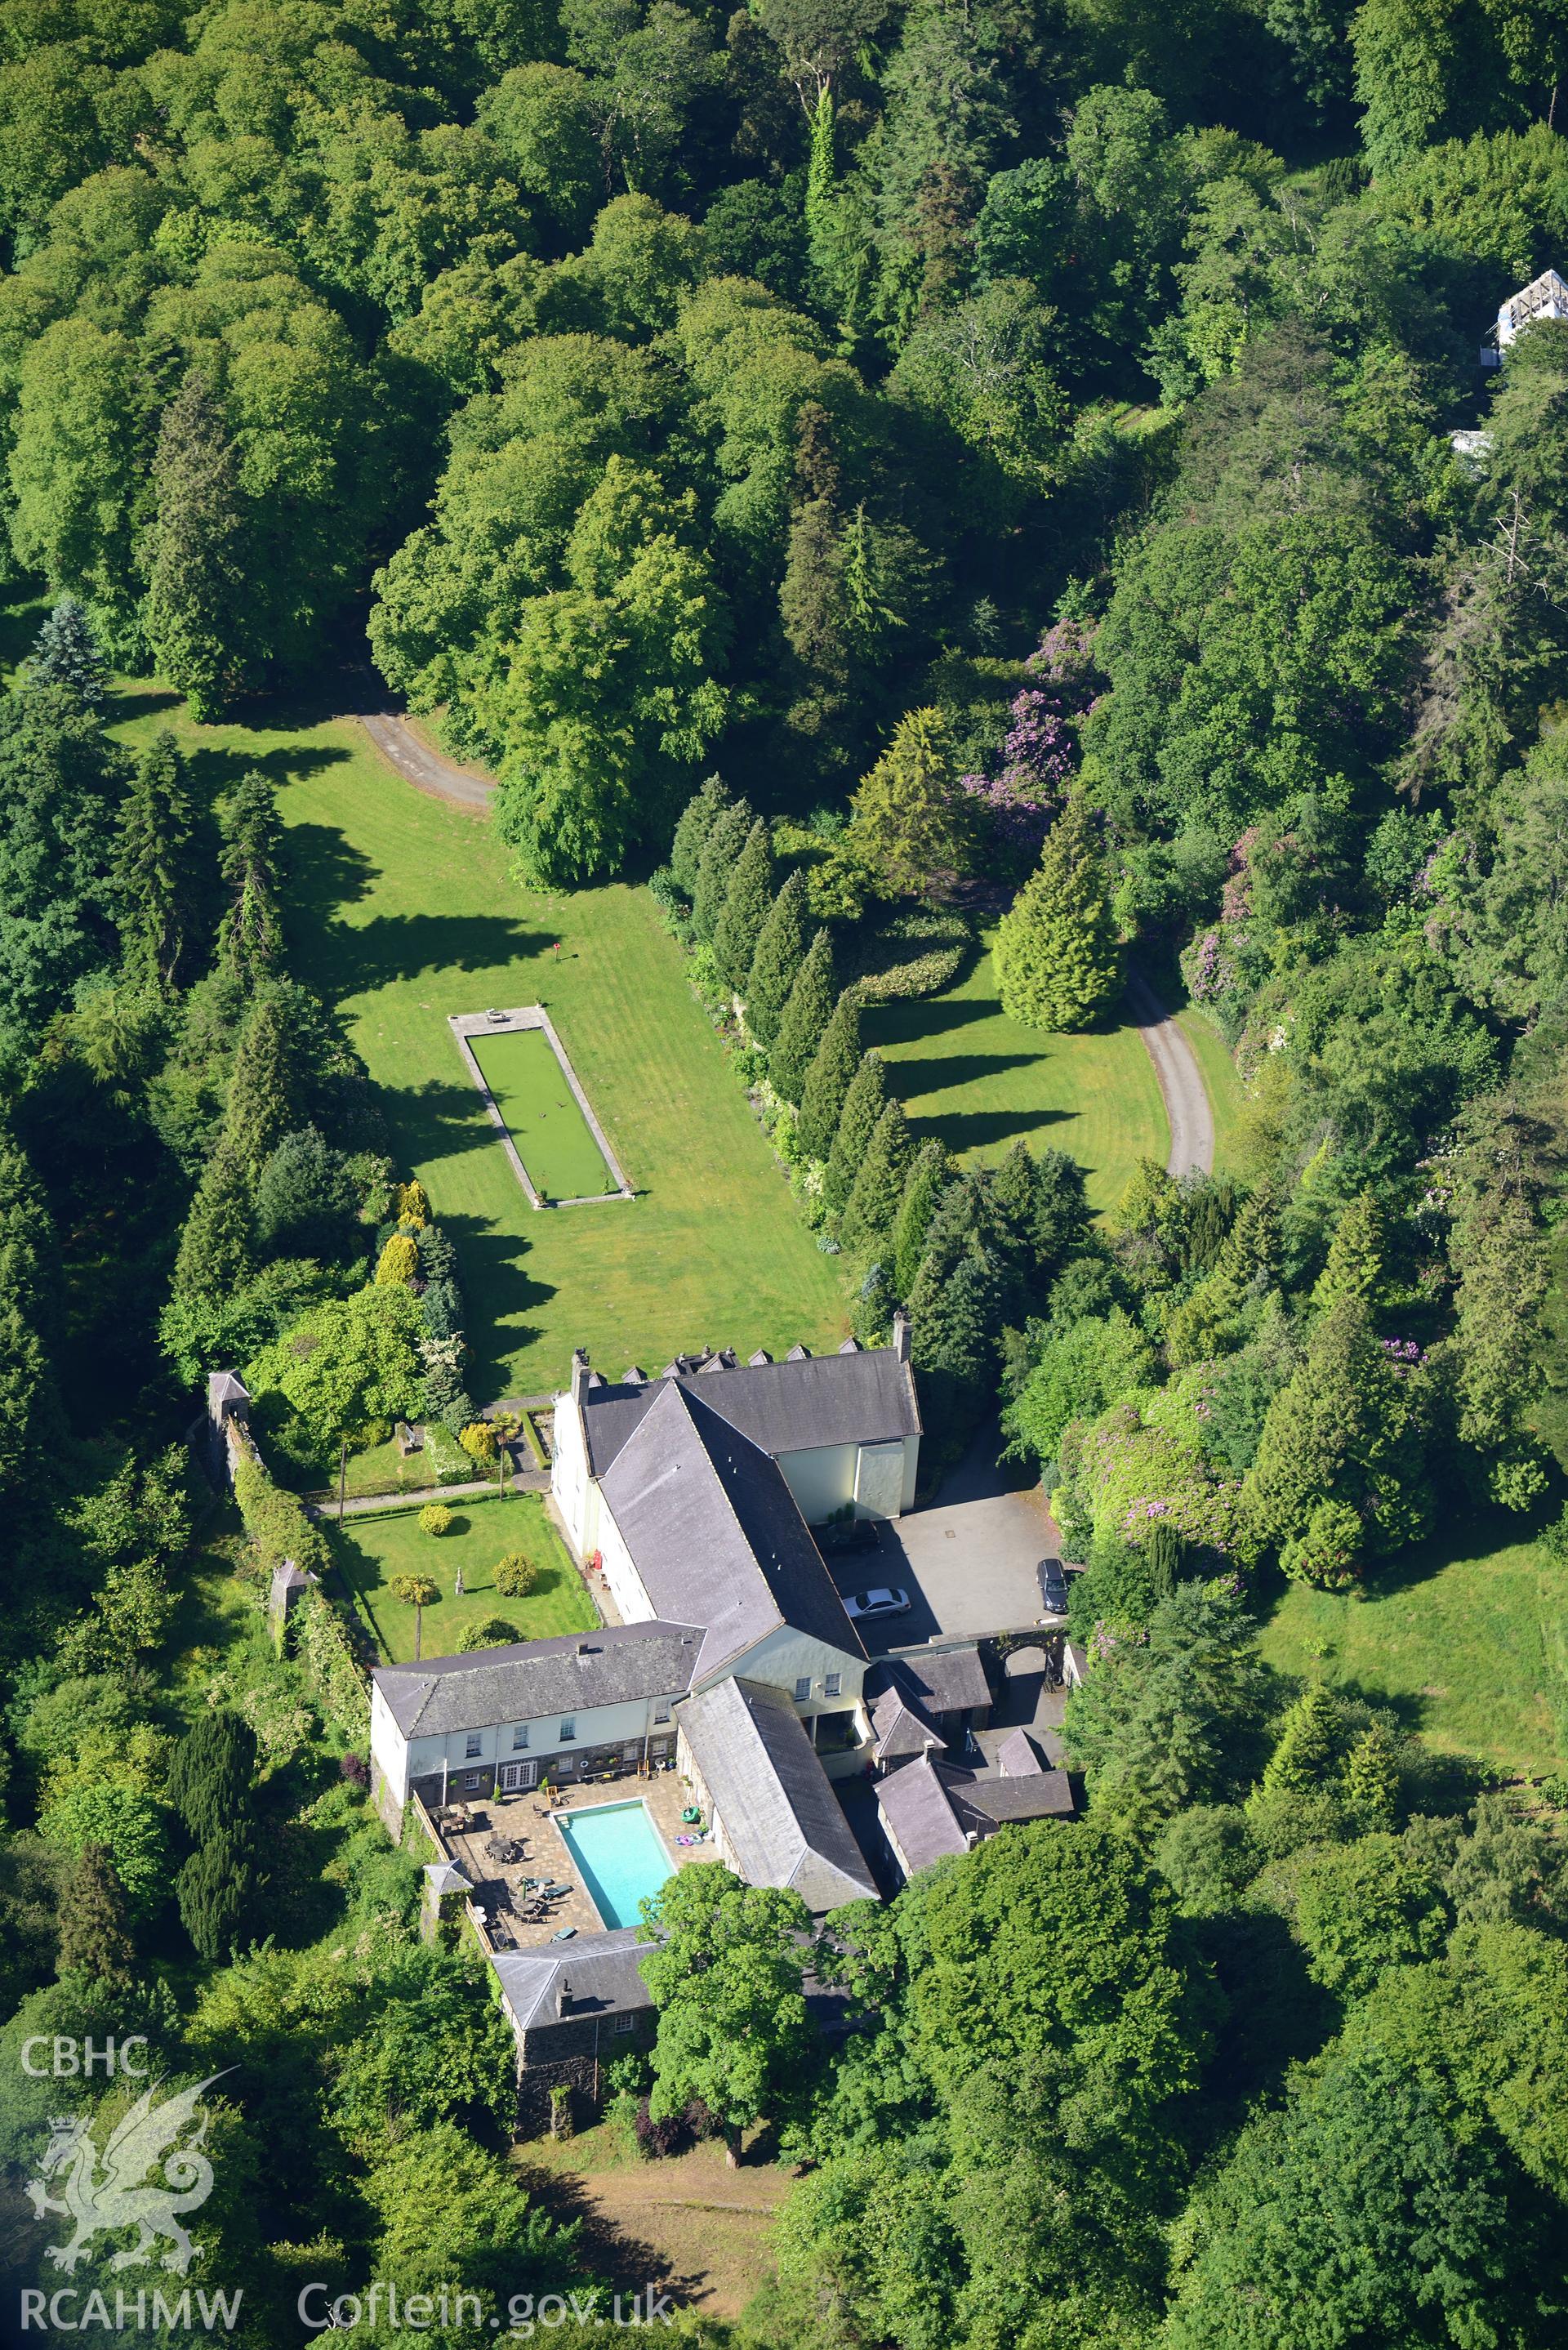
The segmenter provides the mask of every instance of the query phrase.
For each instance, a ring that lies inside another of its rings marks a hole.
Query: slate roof
[[[1017,1777],[981,1777],[927,1757],[901,1767],[876,1783],[874,1792],[881,1814],[911,1873],[916,1873],[945,1856],[968,1850],[971,1834],[982,1840],[1009,1821],[1073,1815],[1075,1806],[1067,1773],[1060,1770],[1040,1770]]]
[[[475,1887],[460,1863],[447,1860],[427,1864],[423,1872],[430,1889],[438,1897],[458,1892],[472,1893]]]
[[[889,1675],[887,1685],[869,1706],[876,1761],[884,1762],[921,1754],[932,1748],[940,1749],[946,1742],[921,1709],[908,1702],[898,1678]]]
[[[874,1790],[878,1808],[907,1868],[912,1875],[950,1855],[966,1852],[969,1840],[949,1795],[943,1778],[930,1760],[923,1759],[902,1767],[877,1783]]]
[[[523,2030],[615,2012],[647,2009],[653,2003],[639,1968],[639,1958],[655,1946],[635,1927],[576,1937],[570,1943],[493,1954],[490,1960],[516,2025]],[[564,2017],[559,2009],[563,1981],[570,1997]]]
[[[1067,1772],[1053,1769],[1021,1777],[978,1778],[967,1783],[953,1783],[953,1793],[960,1806],[997,1824],[1019,1819],[1072,1816],[1075,1807]]]
[[[876,1887],[827,1777],[801,1721],[782,1691],[744,1679],[728,1679],[684,1703],[678,1719],[740,1872],[753,1884],[792,1887],[817,1915],[857,1898],[876,1898]]]
[[[783,1363],[753,1360],[740,1366],[729,1353],[677,1357],[659,1379],[643,1386],[605,1383],[589,1386],[581,1401],[590,1474],[602,1479],[664,1388],[701,1386],[702,1400],[769,1457],[817,1448],[889,1441],[919,1432],[921,1426],[912,1372],[889,1347],[815,1357],[800,1351]]]
[[[708,1389],[674,1380],[659,1382],[646,1412],[600,1482],[602,1493],[655,1609],[666,1620],[705,1627],[693,1679],[702,1682],[782,1626],[790,1626],[858,1659],[865,1650],[779,1468],[708,1405]]]
[[[949,1737],[943,1717],[991,1705],[992,1693],[977,1648],[968,1648],[884,1661],[875,1665],[865,1684],[878,1762],[897,1760],[946,1745]]]
[[[659,1696],[679,1696],[690,1686],[703,1634],[691,1623],[654,1620],[375,1669],[372,1679],[406,1738],[442,1735]]]
[[[1040,1752],[1026,1731],[1020,1728],[1013,1731],[997,1748],[996,1762],[1002,1774],[1008,1777],[1024,1777],[1039,1774],[1043,1769]]]

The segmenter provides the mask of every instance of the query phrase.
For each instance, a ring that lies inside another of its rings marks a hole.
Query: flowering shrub
[[[1025,663],[1026,671],[1048,688],[1058,705],[1075,715],[1087,713],[1094,706],[1103,680],[1096,666],[1094,648],[1099,624],[1063,619],[1044,632],[1037,649]]]
[[[1199,1447],[1195,1423],[1212,1378],[1209,1367],[1200,1367],[1157,1395],[1134,1398],[1114,1406],[1087,1427],[1078,1422],[1063,1440],[1063,1466],[1095,1541],[1118,1536],[1137,1547],[1156,1523],[1168,1523],[1187,1541],[1251,1563],[1252,1548],[1241,1525],[1238,1510],[1239,1483],[1220,1479]]]
[[[1050,695],[1028,687],[1016,696],[1010,708],[1010,728],[1002,742],[995,773],[962,775],[960,785],[984,813],[996,845],[1011,861],[1033,864],[1064,796],[1075,760],[1075,748],[1068,725]]]

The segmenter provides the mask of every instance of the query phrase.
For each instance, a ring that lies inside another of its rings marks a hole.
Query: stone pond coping
[[[542,1004],[499,1011],[448,1015],[448,1024],[512,1166],[534,1209],[592,1204],[636,1196],[579,1082],[550,1018]],[[530,1177],[468,1040],[471,1035],[495,1035],[532,1029],[542,1030],[618,1189],[612,1191],[552,1201],[539,1191]]]

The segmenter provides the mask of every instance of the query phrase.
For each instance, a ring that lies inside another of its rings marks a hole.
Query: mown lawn
[[[459,1249],[474,1354],[468,1382],[478,1403],[561,1386],[577,1344],[613,1375],[634,1359],[655,1370],[677,1350],[726,1343],[742,1350],[836,1346],[847,1326],[836,1274],[798,1220],[785,1186],[645,891],[620,886],[546,899],[520,889],[488,824],[421,794],[387,767],[355,723],[280,712],[252,724],[194,728],[173,698],[139,688],[122,698],[119,733],[135,742],[169,723],[193,756],[206,789],[224,790],[251,764],[277,779],[294,862],[286,915],[292,966],[338,1007],[379,1089],[400,1162],[419,1174]],[[638,1197],[629,1203],[534,1211],[518,1186],[446,1024],[449,1013],[544,1002]]]
[[[1275,1666],[1388,1704],[1435,1749],[1474,1756],[1507,1771],[1539,1774],[1568,1766],[1568,1572],[1532,1542],[1513,1542],[1489,1548],[1484,1530],[1469,1527],[1456,1538],[1425,1544],[1376,1579],[1360,1600],[1291,1586],[1278,1600],[1262,1635],[1263,1654]]]
[[[497,1616],[516,1626],[521,1638],[532,1639],[595,1627],[598,1619],[592,1599],[536,1494],[521,1494],[504,1500],[455,1501],[452,1531],[439,1538],[421,1530],[418,1510],[346,1522],[328,1530],[336,1565],[388,1662],[408,1662],[414,1657],[415,1615],[389,1588],[394,1575],[416,1572],[430,1575],[441,1586],[441,1599],[423,1611],[422,1652],[426,1658],[453,1653],[459,1634],[468,1623]],[[524,1553],[541,1569],[538,1586],[526,1598],[504,1597],[494,1589],[493,1570],[504,1553]],[[465,1586],[463,1597],[454,1596],[459,1569]]]
[[[995,1161],[1020,1136],[1033,1147],[1063,1149],[1087,1168],[1090,1202],[1100,1211],[1116,1203],[1140,1155],[1166,1162],[1169,1131],[1153,1066],[1136,1027],[1118,1019],[1101,1030],[1081,1035],[1045,1035],[1016,1025],[1001,1010],[990,952],[981,951],[950,989],[927,1001],[882,1006],[868,1014],[866,1034],[890,1064],[890,1078],[918,1135],[936,1134],[964,1159]]]

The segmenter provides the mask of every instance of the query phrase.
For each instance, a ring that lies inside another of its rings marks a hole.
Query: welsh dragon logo
[[[28,2181],[26,2190],[38,2220],[54,2212],[72,2220],[75,2231],[66,2243],[46,2247],[46,2259],[72,2274],[100,2233],[134,2226],[139,2232],[137,2244],[114,2255],[109,2266],[117,2271],[149,2260],[157,2239],[168,2238],[173,2247],[162,2257],[161,2267],[182,2274],[200,2252],[181,2220],[204,2203],[213,2185],[213,2170],[202,2148],[210,2118],[200,2101],[222,2073],[153,2105],[158,2082],[152,2083],[114,2128],[100,2161],[88,2116],[69,2116],[52,2117],[50,2140],[42,2160],[42,2176]],[[64,2175],[63,2196],[50,2197],[45,2182]],[[163,2186],[146,2183],[161,2163]],[[179,2142],[192,2123],[194,2134]]]

